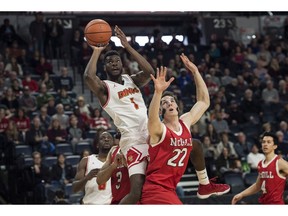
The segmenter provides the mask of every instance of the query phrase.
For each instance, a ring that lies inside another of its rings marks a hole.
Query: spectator
[[[246,123],[247,122],[259,123],[260,119],[260,117],[262,114],[261,110],[260,103],[254,96],[253,98],[253,92],[251,89],[247,89],[244,94],[244,96],[241,102],[240,103],[240,109],[244,115],[244,119]]]
[[[68,115],[64,113],[64,108],[63,104],[59,103],[61,104],[57,104],[56,107],[57,113],[52,116],[52,119],[56,119],[55,118],[59,120],[60,124],[60,125],[63,129],[67,129],[69,126],[69,117]]]
[[[43,73],[39,82],[39,86],[42,86],[42,84],[45,84],[47,88],[48,92],[50,92],[56,90],[54,81],[53,80],[50,76],[50,74],[46,69]]]
[[[7,18],[5,18],[2,25],[1,24],[0,31],[0,40],[4,42],[6,46],[8,46],[9,47],[16,38],[17,40],[17,35],[14,26],[10,24],[10,20]]]
[[[6,139],[7,137],[7,142],[13,144],[13,146],[18,145],[24,144],[23,136],[22,135],[17,128],[17,126],[14,122],[13,120],[9,120],[8,126],[6,130],[5,131]]]
[[[68,133],[68,139],[71,144],[73,148],[73,152],[75,152],[76,148],[75,147],[77,143],[84,140],[85,136],[85,134],[83,130],[78,126],[78,120],[76,116],[75,115],[71,115],[69,121],[70,119],[70,125],[67,129]]]
[[[15,57],[11,57],[11,58],[10,62],[7,63],[5,67],[5,71],[14,71],[16,72],[18,76],[22,76],[23,74],[23,70],[21,65],[17,62],[17,58]]]
[[[216,162],[216,168],[218,172],[218,175],[223,182],[224,180],[223,176],[224,178],[225,173],[229,172],[229,173],[233,172],[237,173],[241,172],[242,167],[241,162],[240,160],[236,159],[230,154],[228,149],[225,147],[224,147],[221,152],[221,153],[217,159]]]
[[[48,141],[53,143],[55,146],[60,143],[66,143],[68,140],[68,138],[66,130],[62,128],[61,127],[59,120],[57,118],[53,118],[55,119],[52,119],[51,124],[47,132],[48,140]]]
[[[14,79],[18,80],[18,82],[22,84],[21,79],[17,77],[17,73],[14,71],[10,71],[9,74],[9,78],[8,76],[5,80],[5,85],[7,88],[12,87],[13,80],[16,80]],[[22,88],[22,85],[21,86]]]
[[[234,143],[234,148],[240,160],[241,159],[246,159],[246,157],[251,151],[253,144],[249,141],[246,139],[246,135],[242,132],[239,132],[237,136],[238,141]]]
[[[68,91],[72,91],[74,87],[74,85],[72,77],[68,75],[68,68],[66,67],[62,67],[61,70],[61,74],[58,78],[57,81],[58,79],[57,88],[56,86],[56,91],[60,92],[60,89],[65,88],[67,92]]]
[[[11,87],[5,90],[4,95],[3,99],[2,99],[0,104],[4,105],[5,107],[9,109],[9,113],[10,111],[13,115],[15,112],[19,107],[19,103]]]
[[[23,94],[19,99],[19,103],[20,107],[24,108],[28,116],[31,116],[33,112],[36,112],[37,110],[37,101],[35,96],[31,94],[30,90],[28,86],[26,86],[25,85]]]
[[[265,157],[263,153],[259,153],[258,145],[254,144],[251,149],[247,156],[247,162],[250,167],[250,172],[257,172],[257,168],[259,161],[263,160]]]
[[[48,39],[49,51],[51,50],[53,52],[49,54],[50,58],[60,58],[62,57],[61,53],[62,49],[63,37],[64,33],[64,29],[63,27],[56,17],[53,17],[51,22],[47,24],[47,35]]]
[[[47,130],[41,124],[40,118],[37,116],[36,115],[33,119],[33,123],[31,128],[27,133],[26,143],[32,147],[33,151],[38,151],[44,156],[49,155],[53,155],[54,152],[55,154],[55,146],[51,143],[48,141]]]
[[[237,158],[238,158],[238,156],[236,152],[234,147],[234,143],[233,142],[229,140],[229,136],[228,133],[224,132],[222,133],[221,134],[221,141],[218,143],[216,147],[217,151],[217,156],[218,158],[221,153],[222,153],[223,149],[223,148],[227,148],[228,152],[230,157]]]
[[[12,83],[11,87],[14,94],[17,99],[18,99],[22,96],[23,92],[23,88],[21,82],[20,83],[18,79],[14,79],[12,82]]]
[[[47,60],[44,56],[40,56],[40,60],[38,64],[36,65],[35,69],[35,73],[38,75],[42,76],[42,74],[46,71],[50,72],[49,73],[49,74],[53,74],[53,67],[51,63],[47,61]]]
[[[39,110],[43,105],[47,105],[50,98],[52,98],[52,95],[48,93],[46,84],[42,83],[40,87],[40,92],[38,96],[36,97],[38,108]]]
[[[91,118],[91,113],[93,112],[92,107],[88,104],[85,103],[85,100],[83,96],[79,96],[76,102],[76,106],[79,108],[81,114],[87,117],[88,119]]]
[[[111,128],[111,125],[108,119],[103,117],[102,114],[102,110],[98,109],[100,108],[95,108],[93,114],[92,118],[90,120],[90,125],[89,125],[91,130],[98,130],[102,129],[107,130]]]
[[[51,174],[51,184],[54,189],[64,189],[65,187],[68,183],[72,183],[75,175],[76,174],[73,169],[72,165],[68,163],[65,162],[66,158],[64,154],[59,154],[57,157],[57,163],[52,165]]]
[[[71,111],[75,104],[75,100],[72,97],[67,94],[67,90],[65,88],[61,88],[60,93],[59,91],[59,96],[56,98],[55,103],[56,104],[62,104],[64,108],[64,111]]]
[[[45,53],[45,45],[47,29],[47,25],[46,24],[43,20],[43,13],[41,12],[37,12],[35,15],[35,20],[30,23],[29,27],[29,31],[31,38],[32,43],[34,52],[35,51],[39,51],[40,55],[42,55],[42,57]]]
[[[278,139],[278,144],[279,142],[277,150],[280,154],[281,152],[282,157],[286,160],[288,159],[288,140],[284,140],[284,133],[280,130],[276,132],[276,135]]]
[[[80,59],[79,60],[80,54],[80,49],[81,51],[83,41],[80,30],[78,29],[76,29],[73,34],[73,36],[70,42],[71,56],[71,64],[74,66],[78,66]]]
[[[50,174],[49,167],[42,163],[42,157],[40,152],[34,151],[32,155],[33,159],[33,164],[30,166],[25,167],[24,172],[24,185],[22,185],[26,190],[27,192],[32,190],[33,196],[32,204],[45,204],[47,200],[46,193],[46,188],[45,190],[46,185],[50,183]]]
[[[48,115],[47,111],[47,107],[48,106],[44,105],[40,108],[40,112],[37,116],[39,117],[41,124],[45,129],[46,131],[49,127],[51,122],[51,116]]]
[[[215,114],[215,119],[213,119],[211,123],[212,123],[213,127],[214,127],[217,134],[219,135],[223,132],[230,132],[229,126],[226,120],[224,119],[223,118],[222,112],[221,111],[217,111]]]
[[[26,114],[25,110],[24,109],[20,107],[21,108],[18,108],[16,113],[14,117],[13,118],[14,123],[17,125],[17,128],[20,133],[23,137],[24,142],[25,141],[27,132],[30,130],[30,119]]]
[[[288,103],[288,93],[287,82],[283,79],[279,81],[278,86],[279,98],[279,102],[282,104]]]
[[[209,136],[210,139],[212,144],[214,145],[218,143],[219,142],[220,142],[219,136],[220,137],[217,133],[212,123],[211,125],[211,122],[208,122],[207,125],[206,131],[205,135]]]
[[[195,21],[190,22],[186,32],[188,43],[188,45],[194,48],[194,51],[197,51],[200,45],[202,36],[203,36],[202,32],[198,26],[196,19]]]
[[[235,100],[232,100],[230,103],[230,107],[228,108],[227,115],[228,115],[227,120],[229,126],[239,126],[239,128],[245,123],[245,119],[243,118],[243,114],[241,110],[239,109],[238,104]]]
[[[26,79],[22,80],[22,83],[23,87],[28,86],[31,92],[36,93],[34,92],[38,92],[39,88],[38,84],[35,80],[31,78],[31,75],[27,73],[25,76],[25,78]]]
[[[4,108],[2,105],[0,108],[0,134],[2,134],[3,135],[8,127],[9,121],[9,119],[11,116],[6,115],[6,109],[8,108]]]

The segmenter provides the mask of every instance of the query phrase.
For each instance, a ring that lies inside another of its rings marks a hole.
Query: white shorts
[[[122,138],[121,136],[120,142],[129,143],[129,145],[120,145],[121,150],[126,159],[128,168],[129,176],[133,175],[134,174],[144,174],[144,176],[146,172],[147,162],[148,151],[149,145],[146,143],[139,144],[139,140],[137,144],[134,143],[134,145],[130,142],[128,141],[135,141],[135,137],[133,138],[126,137]]]

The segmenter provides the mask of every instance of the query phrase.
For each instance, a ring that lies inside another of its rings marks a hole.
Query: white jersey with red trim
[[[95,177],[86,182],[85,189],[85,195],[83,198],[83,203],[86,204],[97,204],[101,205],[106,204],[110,204],[112,199],[111,182],[110,178],[106,183],[102,185],[98,185],[96,181],[96,177]],[[98,169],[102,168],[102,167],[104,163],[98,159],[96,155],[94,154],[93,154],[89,156],[88,157],[86,168],[85,176],[93,169],[100,168]]]
[[[130,143],[121,144],[122,138],[127,137],[133,137],[137,138],[136,141],[140,144],[146,143],[148,134],[147,123],[148,123],[147,110],[145,103],[140,90],[129,75],[123,74],[122,76],[123,84],[116,83],[108,80],[104,80],[108,90],[108,97],[106,102],[103,108],[110,116],[113,120],[115,125],[121,133],[120,147],[126,147]]]

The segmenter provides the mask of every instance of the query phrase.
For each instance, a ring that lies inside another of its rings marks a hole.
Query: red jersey
[[[280,156],[276,155],[275,156],[268,164],[264,164],[264,160],[260,161],[258,164],[258,171],[260,178],[262,194],[260,198],[259,199],[259,203],[264,204],[284,204],[284,200],[283,195],[285,189],[286,179],[284,176],[281,176],[278,170],[278,163],[279,157]]]
[[[13,119],[16,125],[17,125],[17,129],[21,131],[26,129],[30,129],[30,119],[27,117],[21,119],[16,117]]]
[[[124,166],[120,167],[117,167],[112,174],[111,179],[112,199],[111,204],[119,204],[119,203],[130,191],[130,181],[129,177],[128,168]],[[111,160],[114,161],[114,159],[117,153],[119,153],[120,149],[119,145],[118,147],[115,148],[111,155]]]
[[[149,145],[149,160],[146,173],[146,180],[144,186],[145,190],[145,184],[156,184],[161,186],[170,190],[175,190],[177,185],[185,171],[187,166],[190,154],[192,150],[192,137],[190,131],[181,119],[179,121],[181,128],[180,132],[175,132],[165,126],[162,137],[159,143],[153,145]]]

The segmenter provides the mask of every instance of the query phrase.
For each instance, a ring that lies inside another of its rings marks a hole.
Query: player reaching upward
[[[196,93],[197,101],[190,111],[184,114],[179,117],[179,111],[177,101],[174,95],[168,92],[164,92],[173,80],[173,78],[166,82],[166,68],[157,69],[157,77],[151,76],[153,80],[155,89],[152,100],[149,107],[148,119],[149,141],[149,161],[147,169],[145,182],[142,191],[141,204],[182,204],[176,193],[176,187],[186,169],[191,152],[193,148],[193,144],[190,130],[190,126],[196,123],[210,105],[209,92],[196,66],[182,53],[181,58],[187,69],[191,72],[194,77],[196,88]],[[205,166],[202,166],[203,170],[198,170],[197,173],[200,185],[198,189],[198,197],[203,198],[207,198],[213,194],[220,195],[228,192],[230,189],[229,185],[221,184],[216,184],[209,182]],[[204,162],[203,158],[199,158],[202,154],[193,159],[193,163],[198,162],[197,166]],[[159,117],[159,110],[163,120],[161,121]]]
[[[123,70],[122,62],[119,54],[117,51],[113,50],[107,52],[104,57],[104,69],[107,74],[107,80],[101,80],[96,74],[96,67],[100,54],[106,47],[93,47],[93,53],[85,69],[84,78],[90,90],[95,94],[104,110],[108,113],[121,133],[121,139],[119,145],[126,159],[128,168],[131,188],[130,189],[130,193],[121,200],[120,204],[134,204],[138,202],[141,196],[141,192],[145,177],[145,172],[147,163],[148,147],[146,140],[148,135],[147,124],[147,109],[140,90],[139,88],[147,84],[150,80],[150,74],[154,74],[154,70],[144,57],[131,47],[127,40],[125,35],[117,25],[115,29],[116,36],[120,39],[122,45],[137,62],[142,70],[137,73],[130,76],[126,74],[122,74]]]

